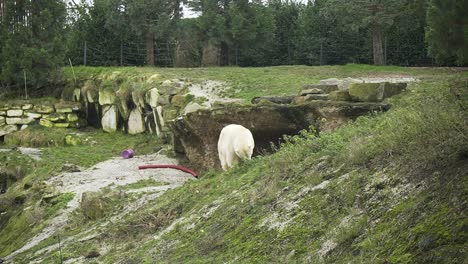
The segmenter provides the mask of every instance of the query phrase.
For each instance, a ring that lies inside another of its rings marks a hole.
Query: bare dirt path
[[[54,186],[61,193],[66,193],[71,192],[75,194],[74,198],[68,204],[66,208],[61,210],[57,216],[51,220],[47,226],[43,230],[28,241],[25,245],[8,256],[5,260],[10,260],[15,256],[30,249],[51,236],[66,225],[70,213],[79,208],[81,197],[84,192],[97,191],[105,187],[114,188],[137,182],[142,180],[153,179],[159,182],[164,182],[168,184],[166,185],[132,190],[132,192],[140,192],[144,194],[141,198],[131,205],[123,209],[121,213],[113,218],[120,218],[129,212],[136,210],[148,202],[158,197],[164,192],[168,190],[182,185],[185,181],[194,179],[192,175],[173,169],[158,169],[138,170],[138,165],[153,164],[177,164],[177,160],[158,154],[137,156],[130,159],[115,158],[99,163],[92,167],[83,171],[63,173],[48,180],[47,184]]]

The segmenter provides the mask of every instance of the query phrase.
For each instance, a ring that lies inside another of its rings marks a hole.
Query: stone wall
[[[53,127],[62,128],[75,127],[77,128],[86,126],[86,121],[83,115],[80,103],[66,102],[53,103],[51,102],[35,103],[27,101],[22,101],[20,102],[8,103],[0,104],[0,137],[2,137],[13,132],[25,129],[30,125],[34,123],[37,123],[45,127]]]

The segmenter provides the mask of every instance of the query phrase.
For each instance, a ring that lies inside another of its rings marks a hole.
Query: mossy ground
[[[393,106],[390,111],[360,118],[354,122],[333,132],[316,136],[312,130],[287,139],[276,153],[269,156],[260,156],[227,172],[211,171],[196,181],[189,181],[181,187],[167,192],[154,202],[113,224],[94,232],[99,233],[93,240],[68,242],[62,250],[68,259],[77,258],[96,250],[104,252],[95,260],[106,263],[373,263],[463,263],[466,259],[467,236],[466,231],[468,224],[464,201],[468,200],[468,128],[466,118],[467,73],[435,69],[408,69],[396,67],[374,67],[359,65],[350,65],[341,67],[301,67],[177,69],[156,69],[162,75],[208,78],[240,83],[247,89],[237,95],[247,98],[257,95],[288,93],[299,90],[302,84],[326,78],[386,74],[408,74],[423,80],[419,83],[411,85],[407,92],[388,100]],[[69,224],[67,231],[70,235],[87,230],[90,225]],[[81,77],[99,71],[113,71],[118,69],[84,69],[74,69]],[[131,68],[128,74],[150,74],[154,68]],[[53,262],[59,258],[55,250],[44,255],[42,260]],[[26,263],[30,260],[26,251],[16,260]],[[65,159],[68,153],[59,149],[56,158]],[[46,241],[37,249],[54,242]]]

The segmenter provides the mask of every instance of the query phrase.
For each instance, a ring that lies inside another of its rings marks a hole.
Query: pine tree
[[[0,56],[2,63],[0,75],[0,80],[3,86],[18,86],[24,83],[24,75],[27,75],[27,82],[34,88],[38,88],[45,85],[64,62],[63,31],[63,26],[65,22],[66,12],[65,5],[62,1],[54,0],[44,0],[40,1],[24,0],[6,0],[2,2],[2,36]]]
[[[435,58],[438,63],[445,64],[450,64],[455,63],[459,65],[464,65],[468,64],[468,17],[467,13],[468,7],[468,0],[430,0],[427,17],[426,40],[428,44],[428,49],[429,55]]]

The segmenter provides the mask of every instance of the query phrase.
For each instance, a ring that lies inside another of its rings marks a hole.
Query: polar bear
[[[241,161],[246,160],[250,160],[253,153],[254,145],[254,140],[251,132],[246,128],[240,125],[235,124],[231,124],[224,127],[221,132],[218,142],[218,153],[222,168],[225,171],[232,167]]]

